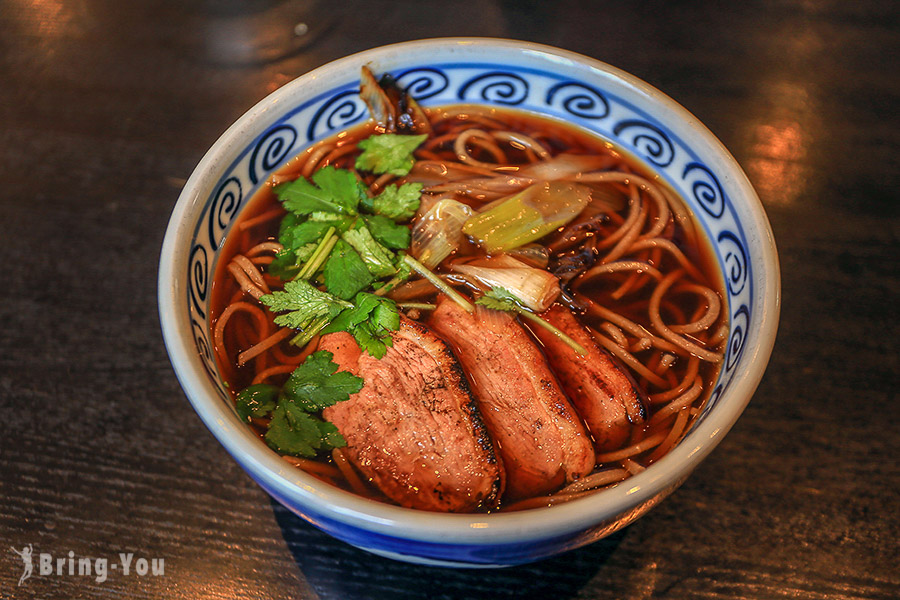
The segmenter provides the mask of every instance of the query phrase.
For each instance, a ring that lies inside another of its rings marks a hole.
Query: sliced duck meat
[[[597,452],[607,452],[621,448],[627,443],[634,426],[642,424],[646,419],[647,399],[634,380],[617,359],[595,341],[585,326],[581,324],[568,308],[557,304],[540,315],[577,342],[588,352],[584,355],[580,355],[553,333],[541,327],[534,327],[533,332],[543,344],[547,358],[568,396],[593,436]]]
[[[352,335],[345,332],[329,334],[321,338],[320,349],[332,352],[334,361],[340,368],[364,379],[363,388],[348,399],[325,409],[324,417],[335,425],[347,441],[346,454],[355,467],[387,497],[405,507],[444,512],[471,512],[495,506],[502,492],[502,470],[459,364],[447,344],[423,325],[403,317],[398,331],[392,333],[393,345],[380,360],[360,350]]]
[[[595,465],[594,452],[590,438],[534,341],[511,315],[479,306],[473,315],[446,298],[441,298],[429,322],[430,327],[451,344],[469,379],[485,423],[498,448],[506,474],[506,498],[512,500],[548,493],[589,473]]]

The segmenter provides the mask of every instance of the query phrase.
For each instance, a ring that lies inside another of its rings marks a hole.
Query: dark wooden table
[[[900,487],[898,418],[900,289],[900,118],[900,7],[894,2],[865,1],[707,3],[538,1],[348,2],[64,0],[0,0],[0,513],[0,597],[5,598],[806,598],[900,598]],[[705,122],[744,166],[768,211],[778,243],[784,276],[782,324],[772,360],[756,396],[730,435],[677,493],[633,526],[592,546],[534,565],[498,571],[456,571],[411,566],[368,555],[324,535],[278,506],[237,467],[195,416],[177,383],[163,347],[156,309],[156,267],[164,229],[181,187],[202,154],[225,128],[256,101],[296,76],[338,57],[384,43],[448,35],[500,36],[550,43],[609,62],[664,90]],[[106,581],[55,569],[71,553],[76,558],[134,554],[131,574],[109,570]],[[164,575],[138,575],[135,571],[140,559],[164,559]],[[12,551],[33,546],[34,573],[19,586],[24,561]],[[53,556],[53,574],[41,574],[39,554]]]

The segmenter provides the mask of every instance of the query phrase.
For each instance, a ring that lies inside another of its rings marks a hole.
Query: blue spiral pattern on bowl
[[[597,80],[581,81],[570,73],[486,63],[447,63],[407,67],[393,74],[402,85],[410,87],[422,106],[438,106],[463,102],[527,110],[577,125],[608,141],[644,163],[663,178],[685,200],[714,249],[727,291],[725,306],[730,318],[726,359],[713,390],[694,426],[700,423],[728,387],[741,360],[746,335],[754,320],[752,265],[738,215],[723,188],[720,178],[703,158],[702,150],[686,144],[666,125]],[[284,107],[284,112],[258,139],[241,152],[220,179],[196,225],[186,282],[191,316],[197,323],[206,323],[209,285],[217,251],[231,223],[274,170],[310,145],[368,117],[367,108],[358,95],[358,81],[348,81],[298,106]],[[223,398],[229,398],[218,377],[207,331],[195,332],[197,348],[213,381]]]
[[[549,106],[557,105],[572,115],[587,119],[602,119],[609,115],[610,110],[609,103],[601,92],[593,87],[576,81],[566,81],[552,86],[547,93],[545,102]]]
[[[322,104],[313,115],[306,130],[306,138],[309,143],[328,137],[332,133],[342,130],[367,116],[367,107],[359,96],[358,87],[338,93]]]
[[[749,323],[750,315],[749,308],[745,305],[741,305],[732,316],[727,348],[725,358],[724,370],[728,371],[734,369],[742,353]]]
[[[449,79],[445,73],[438,69],[431,68],[408,69],[397,76],[396,81],[400,88],[404,89],[415,98],[418,102],[422,102],[445,91],[449,85]]]
[[[208,221],[208,238],[211,245],[215,244],[227,227],[232,218],[239,209],[243,199],[242,187],[239,179],[231,177],[221,184],[214,198],[210,211],[211,217]]]
[[[722,255],[725,279],[729,294],[736,297],[742,293],[748,281],[748,261],[745,250],[741,242],[733,232],[725,230],[721,232],[717,238],[718,244]]]
[[[250,156],[249,175],[250,181],[254,184],[259,183],[261,173],[266,175],[284,163],[289,156],[297,140],[297,131],[290,125],[279,125],[269,129],[262,137],[254,148]]]
[[[200,354],[204,359],[203,363],[208,375],[212,377],[216,377],[216,373],[212,371],[210,365],[214,360],[212,348],[210,347],[205,324],[192,319],[191,324],[194,339]]]
[[[717,219],[721,217],[725,209],[725,198],[721,185],[715,175],[703,164],[695,162],[685,167],[682,177],[685,181],[690,183],[692,195],[702,209],[711,216]]]
[[[665,167],[671,164],[675,156],[675,149],[671,141],[665,132],[651,123],[635,119],[628,119],[620,122],[613,128],[613,132],[620,140],[627,140],[638,155],[645,158],[657,167]]]
[[[512,106],[521,104],[529,97],[530,87],[526,79],[519,75],[511,72],[493,71],[475,76],[462,83],[457,94],[458,100],[468,102],[496,103],[501,105]]]
[[[192,246],[188,266],[188,289],[192,312],[202,320],[206,319],[206,303],[210,281],[210,259],[208,247],[201,243],[195,242]],[[211,245],[212,249],[218,245]]]

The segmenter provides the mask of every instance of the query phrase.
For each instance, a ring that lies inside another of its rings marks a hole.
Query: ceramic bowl
[[[645,82],[597,60],[563,50],[529,43],[491,39],[434,39],[376,48],[327,64],[287,84],[251,108],[216,141],[192,173],[174,209],[164,241],[159,272],[159,307],[165,342],[180,383],[201,419],[225,448],[264,490],[303,519],[341,540],[374,553],[411,562],[457,566],[505,566],[538,560],[593,542],[633,522],[678,487],[722,439],[747,405],[761,378],[774,343],[779,311],[779,269],[773,237],[763,208],[741,168],[711,132],[681,106]],[[211,282],[221,241],[248,201],[276,168],[313,143],[368,118],[367,109],[358,96],[360,66],[368,65],[377,73],[390,73],[425,106],[465,103],[511,107],[569,121],[604,138],[641,160],[683,196],[710,241],[725,283],[730,328],[725,363],[702,413],[682,442],[660,461],[616,487],[567,503],[515,513],[485,514],[437,514],[392,506],[355,496],[322,482],[290,466],[239,421],[220,382],[211,349],[208,319]]]

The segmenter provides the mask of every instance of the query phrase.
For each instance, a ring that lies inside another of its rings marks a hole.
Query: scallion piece
[[[587,205],[591,197],[590,188],[576,183],[554,181],[534,184],[493,207],[468,219],[462,227],[462,232],[476,240],[489,253],[511,250],[537,240],[573,220]]]

